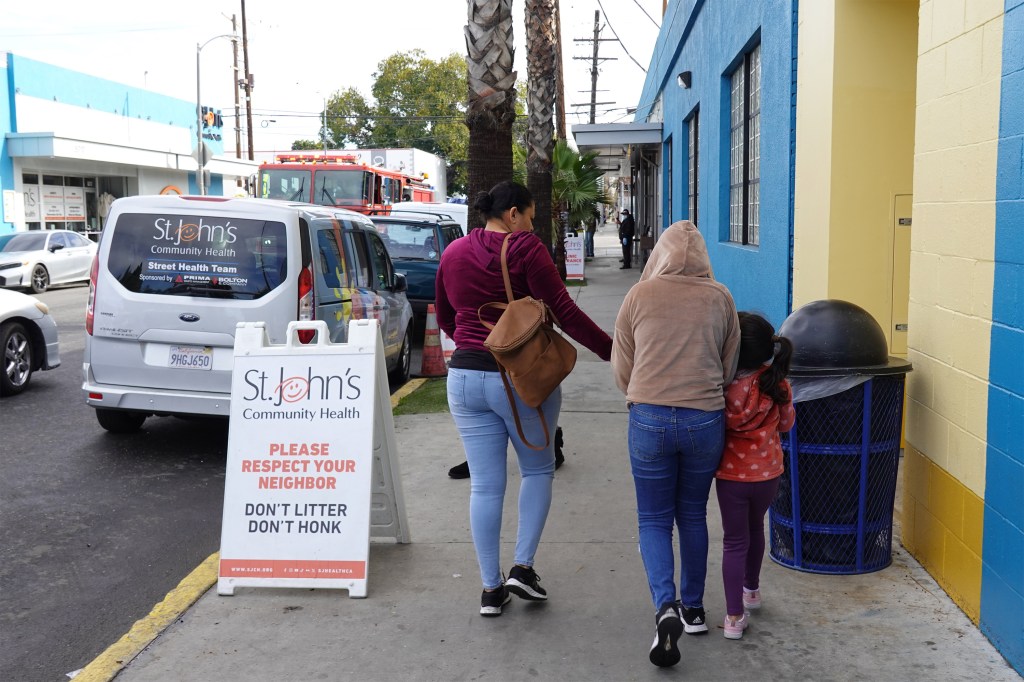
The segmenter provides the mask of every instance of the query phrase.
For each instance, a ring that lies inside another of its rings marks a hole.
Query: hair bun
[[[493,198],[489,192],[482,191],[477,194],[476,200],[474,202],[474,208],[479,212],[485,214],[489,214],[494,204]]]

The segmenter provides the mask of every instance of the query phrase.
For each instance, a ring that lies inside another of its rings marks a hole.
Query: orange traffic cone
[[[439,332],[434,304],[428,304],[420,377],[441,377],[447,375],[447,368],[440,343]]]

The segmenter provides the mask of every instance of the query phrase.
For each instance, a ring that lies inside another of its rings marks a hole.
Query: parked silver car
[[[0,397],[18,394],[28,386],[34,371],[54,369],[60,365],[57,327],[49,312],[48,307],[36,298],[14,291],[0,290],[0,346],[3,350],[3,371],[0,375]]]
[[[0,236],[0,287],[14,287],[27,288],[36,293],[41,293],[52,285],[88,280],[90,267],[97,250],[97,245],[82,235],[67,230],[21,232]]]

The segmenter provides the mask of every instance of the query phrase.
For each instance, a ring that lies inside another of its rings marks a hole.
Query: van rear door
[[[298,211],[274,209],[264,202],[258,202],[265,210],[231,211],[232,202],[195,204],[199,207],[188,213],[184,204],[174,213],[122,210],[111,215],[102,244],[89,360],[95,381],[102,384],[229,393],[235,328],[239,321],[265,321],[271,341],[283,343],[287,322],[297,318],[298,279],[303,259]],[[140,206],[135,201],[127,210]]]

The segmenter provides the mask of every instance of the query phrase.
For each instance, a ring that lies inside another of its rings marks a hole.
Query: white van
[[[409,201],[393,204],[389,215],[403,217],[424,217],[424,215],[432,215],[452,219],[462,227],[464,234],[468,232],[468,204],[441,202],[423,202]]]
[[[367,217],[354,212],[322,206],[248,198],[165,196],[141,196],[121,199],[113,204],[91,271],[83,368],[85,401],[95,409],[100,426],[112,432],[134,432],[149,415],[228,415],[234,336],[238,321],[265,321],[271,342],[284,343],[288,321],[315,319],[327,321],[333,342],[344,342],[349,319],[378,318],[388,367],[393,382],[407,381],[411,363],[411,312],[404,275],[396,273],[383,241]]]

